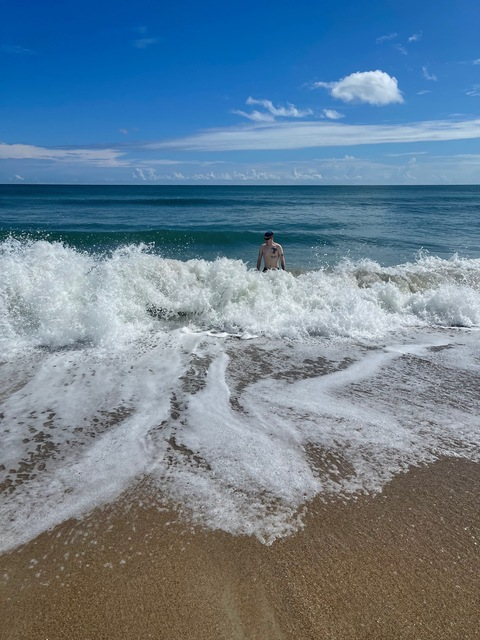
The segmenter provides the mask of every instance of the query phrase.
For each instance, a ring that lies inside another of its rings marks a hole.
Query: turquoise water
[[[274,229],[277,241],[283,244],[289,266],[294,269],[313,269],[337,263],[346,257],[356,261],[366,257],[386,266],[413,261],[420,250],[445,259],[457,254],[470,258],[480,257],[480,186],[430,187],[202,187],[60,186],[0,185],[0,239],[12,234],[17,237],[46,238],[93,252],[107,251],[118,246],[144,243],[158,255],[183,260],[194,258],[214,259],[220,257],[242,260],[251,266],[255,264],[257,250],[266,229]]]
[[[70,518],[78,518],[128,492],[152,507],[176,504],[180,518],[235,535],[253,535],[266,544],[302,528],[303,514],[317,495],[345,501],[360,494],[379,492],[397,473],[450,456],[480,462],[480,266],[480,187],[110,187],[2,186],[0,198],[0,553]],[[257,272],[255,266],[258,248],[267,228],[273,228],[286,253],[287,271]]]

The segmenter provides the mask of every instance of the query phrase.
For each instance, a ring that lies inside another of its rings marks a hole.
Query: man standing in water
[[[264,272],[268,270],[274,269],[274,270],[279,268],[278,264],[280,260],[281,267],[284,271],[286,269],[285,260],[282,246],[279,244],[274,242],[274,236],[273,231],[267,231],[264,236],[265,243],[260,246],[257,262],[257,270],[260,270],[262,259],[263,257],[264,265]]]

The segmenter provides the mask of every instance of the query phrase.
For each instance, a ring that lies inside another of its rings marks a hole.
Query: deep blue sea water
[[[90,251],[104,251],[122,245],[145,243],[160,256],[185,260],[198,257],[210,260],[222,256],[255,264],[257,250],[266,229],[274,229],[277,241],[283,245],[289,265],[294,269],[313,269],[337,263],[346,257],[356,261],[365,257],[386,266],[413,261],[420,250],[446,259],[457,253],[463,257],[480,258],[480,186],[362,187],[316,187],[94,186],[0,185],[0,239],[12,234],[17,237],[46,238]]]
[[[304,509],[319,494],[343,501],[361,493],[378,493],[397,473],[450,456],[480,463],[480,187],[129,187],[0,185],[0,553],[71,517],[80,518],[97,506],[114,501],[126,491],[152,506],[176,504],[183,519],[233,534],[254,535],[267,544],[301,529]],[[266,229],[273,229],[286,254],[287,271],[256,272],[256,255]],[[147,495],[135,493],[148,486]]]

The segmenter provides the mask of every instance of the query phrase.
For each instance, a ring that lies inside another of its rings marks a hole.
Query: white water
[[[480,326],[480,260],[421,258],[417,262],[386,268],[370,261],[355,263],[345,262],[333,270],[312,271],[295,277],[287,272],[259,273],[240,261],[222,259],[212,262],[197,260],[185,262],[162,259],[135,246],[120,249],[107,258],[81,253],[58,243],[9,241],[2,244],[0,258],[0,345],[5,355],[27,346],[57,347],[74,345],[79,342],[109,348],[143,338],[146,332],[186,325],[192,328],[298,339],[314,336],[377,339],[389,333],[414,326]],[[157,318],[152,317],[152,310],[160,310]]]
[[[2,364],[0,368],[2,449],[0,481],[16,485],[0,494],[3,551],[70,517],[80,516],[98,505],[112,500],[145,475],[158,489],[159,501],[170,498],[195,521],[236,534],[253,534],[268,543],[299,528],[303,506],[316,495],[338,495],[343,499],[361,492],[374,492],[409,465],[432,461],[446,454],[479,461],[480,424],[478,341],[480,318],[480,260],[424,258],[415,263],[385,269],[374,263],[351,264],[346,262],[333,271],[310,272],[297,276],[281,272],[261,274],[234,260],[171,262],[132,247],[100,259],[48,242],[17,243],[5,243],[0,259],[0,301]]]

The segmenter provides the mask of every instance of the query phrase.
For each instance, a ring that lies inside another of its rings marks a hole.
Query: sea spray
[[[250,534],[267,543],[299,529],[303,510],[316,495],[344,499],[366,492],[378,492],[396,473],[447,455],[478,461],[480,448],[477,345],[480,320],[479,259],[420,257],[415,261],[385,268],[373,261],[349,261],[296,275],[288,272],[259,273],[240,260],[175,260],[163,257],[147,246],[126,245],[108,252],[84,252],[62,243],[39,240],[6,240],[0,247],[0,296],[2,363],[0,367],[2,459],[0,463],[0,508],[3,549],[10,548],[71,517],[80,517],[96,506],[112,501],[139,482],[147,482],[155,504],[173,503],[194,522],[236,534]]]
[[[188,326],[197,330],[213,330],[298,339],[316,336],[372,339],[412,326],[477,326],[480,322],[480,260],[427,258],[394,267],[383,267],[371,261],[343,262],[336,267],[311,271],[295,276],[287,272],[259,273],[241,261],[222,258],[213,261],[199,260],[177,261],[152,254],[148,247],[133,245],[119,248],[109,254],[87,254],[60,243],[9,240],[1,245],[0,268],[3,275],[0,286],[1,339],[4,353],[19,346],[45,346],[56,348],[84,342],[105,347],[140,339],[149,332]]]

